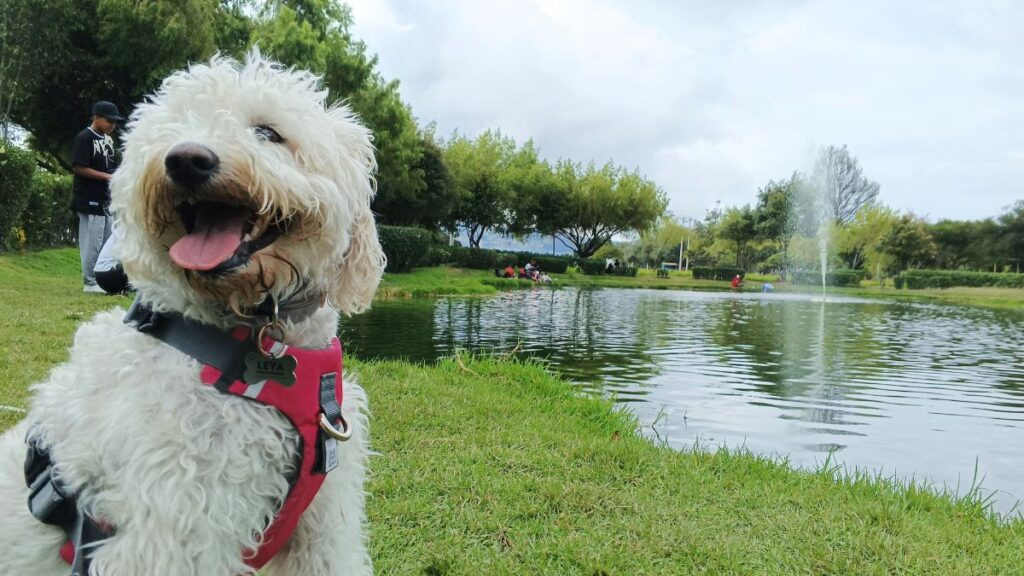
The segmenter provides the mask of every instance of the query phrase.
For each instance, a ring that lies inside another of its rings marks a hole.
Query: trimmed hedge
[[[737,275],[744,277],[746,273],[743,269],[732,267],[717,267],[698,266],[691,268],[694,279],[719,280],[731,281]]]
[[[619,276],[636,277],[638,272],[638,268],[634,267],[620,266],[620,267],[605,271],[605,274]]]
[[[577,266],[580,270],[582,272],[587,275],[597,275],[605,273],[606,263],[603,259],[585,259],[577,261]]]
[[[21,216],[20,227],[24,230],[26,245],[36,248],[45,248],[72,245],[77,241],[78,216],[70,207],[72,192],[72,176],[56,175],[41,171],[37,171],[32,178],[31,193],[26,207]]]
[[[507,260],[510,258],[514,259],[514,264],[521,267],[534,260],[541,271],[552,273],[565,273],[570,264],[569,258],[549,255],[543,255],[526,252],[499,252],[499,258],[503,258]]]
[[[452,247],[450,262],[458,267],[481,270],[492,270],[499,267],[504,268],[506,263],[499,264],[498,253],[492,250],[462,247]]]
[[[905,287],[909,289],[946,288],[957,286],[962,287],[991,287],[1024,288],[1024,274],[963,271],[929,270],[906,270],[896,277],[895,282],[897,288]]]
[[[36,170],[32,153],[8,143],[0,142],[0,215],[0,250],[15,250],[23,248],[27,242],[26,232],[21,224],[22,215],[29,203],[32,192],[33,177]]]
[[[421,262],[420,266],[429,267],[439,266],[451,262],[453,247],[450,247],[445,244],[434,244],[429,247],[426,254]]]
[[[837,287],[855,287],[859,286],[864,277],[864,272],[860,270],[838,269],[827,273],[826,278],[826,285]],[[821,272],[813,270],[791,272],[786,278],[793,284],[806,285],[821,285]]]
[[[547,255],[542,255],[526,252],[504,252],[486,249],[459,247],[452,247],[449,262],[459,267],[483,270],[491,270],[504,267],[510,264],[516,267],[523,267],[532,260],[536,260],[537,264],[542,271],[552,273],[564,273],[569,265],[569,258]]]
[[[586,275],[609,275],[635,277],[638,271],[637,267],[620,266],[616,268],[608,269],[605,259],[585,259],[577,261],[577,267]]]
[[[426,257],[431,246],[431,234],[424,229],[408,227],[378,226],[378,235],[383,250],[387,258],[387,265],[386,270],[390,272],[405,273],[410,272],[415,266],[420,266]]]

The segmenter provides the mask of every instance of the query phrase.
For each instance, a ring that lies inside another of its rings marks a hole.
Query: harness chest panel
[[[298,474],[283,505],[270,526],[264,533],[262,543],[258,550],[245,552],[246,563],[257,569],[269,562],[289,540],[301,516],[318,492],[329,470],[333,468],[334,440],[324,439],[319,424],[319,418],[324,409],[322,405],[322,395],[325,389],[330,390],[340,407],[343,398],[342,375],[342,349],[339,339],[333,338],[329,347],[321,350],[313,350],[285,347],[280,352],[296,358],[295,383],[288,386],[273,380],[264,380],[250,384],[236,379],[224,392],[272,406],[288,418],[299,434],[301,439]],[[222,371],[206,364],[199,375],[203,383],[214,387],[221,379]],[[263,343],[268,349],[272,346],[284,346],[268,339]]]

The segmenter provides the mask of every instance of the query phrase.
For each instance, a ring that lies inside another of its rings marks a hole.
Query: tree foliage
[[[321,74],[332,101],[346,100],[373,132],[377,163],[377,194],[372,208],[389,224],[407,224],[422,223],[432,226],[440,225],[440,218],[412,218],[409,201],[432,195],[436,199],[448,199],[447,191],[437,189],[437,173],[433,174],[435,189],[427,191],[426,168],[438,168],[423,158],[430,145],[417,128],[411,109],[400,98],[398,81],[385,81],[376,70],[377,58],[369,55],[364,43],[355,39],[351,32],[352,18],[349,8],[332,0],[281,0],[264,5],[252,41],[269,55],[285,63]]]
[[[924,222],[911,214],[906,214],[897,219],[881,239],[879,247],[880,252],[891,257],[891,262],[889,272],[895,274],[903,270],[922,267],[932,261],[936,252],[936,248]]]
[[[754,210],[756,234],[758,238],[774,242],[778,244],[782,270],[788,268],[788,259],[789,245],[792,238],[800,229],[799,214],[797,210],[797,203],[800,189],[804,185],[802,177],[799,173],[794,173],[788,180],[772,181],[758,191],[757,205]]]
[[[98,100],[110,100],[129,110],[157,85],[163,75],[192,61],[208,59],[217,49],[216,41],[226,18],[237,19],[238,9],[235,3],[212,0],[170,0],[162,2],[137,2],[130,0],[3,0],[3,11],[18,11],[22,18],[17,29],[6,27],[0,31],[5,50],[17,55],[19,66],[14,81],[16,90],[11,102],[9,119],[29,131],[32,147],[56,163],[69,168],[70,145],[75,135],[87,124],[91,105]]]
[[[647,229],[665,209],[664,193],[640,175],[609,164],[599,167],[562,161],[556,167],[543,160],[532,140],[520,146],[494,129],[472,140],[456,135],[447,143],[435,138],[432,128],[420,130],[410,108],[400,98],[398,82],[384,79],[377,70],[377,59],[352,33],[352,12],[338,0],[165,0],[157,3],[132,0],[4,0],[0,5],[0,120],[5,128],[16,125],[29,132],[29,143],[44,164],[69,168],[70,142],[88,120],[90,104],[100,99],[113,101],[127,113],[171,71],[219,53],[239,57],[255,46],[272,59],[322,75],[331,102],[346,101],[372,130],[377,160],[375,210],[383,223],[449,229],[465,227],[474,246],[488,229],[515,236],[550,230],[587,257],[617,234]]]
[[[757,219],[754,211],[749,205],[726,210],[719,225],[719,237],[733,244],[736,258],[736,266],[745,269],[750,265],[748,250],[748,245],[757,237]]]
[[[448,141],[444,153],[444,159],[452,175],[453,186],[457,199],[451,215],[451,225],[465,228],[471,246],[478,247],[485,232],[492,229],[505,233],[512,209],[513,199],[513,189],[510,183],[507,170],[515,152],[515,141],[495,130],[487,130],[472,140],[462,135],[456,134]]]
[[[582,258],[590,257],[613,237],[625,233],[638,233],[649,229],[665,211],[667,200],[664,193],[657,185],[643,177],[638,171],[628,171],[609,162],[599,167],[592,163],[585,166],[568,161],[560,161],[555,168],[557,183],[537,219],[537,231],[553,235]]]
[[[847,226],[839,228],[836,235],[838,242],[837,250],[845,268],[850,269],[866,268],[869,272],[878,273],[891,267],[890,254],[884,250],[883,242],[900,217],[893,209],[876,204],[862,208]]]
[[[822,209],[825,215],[837,223],[844,224],[851,222],[861,208],[872,204],[876,201],[880,188],[879,184],[866,178],[858,161],[848,150],[846,145],[839,147],[831,145],[820,150],[812,172],[809,184],[820,196],[823,202]]]

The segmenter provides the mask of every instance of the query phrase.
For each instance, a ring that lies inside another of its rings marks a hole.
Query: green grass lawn
[[[928,490],[826,468],[818,472],[795,471],[783,464],[743,453],[678,453],[639,436],[635,422],[606,401],[574,395],[572,388],[534,363],[460,358],[429,366],[397,362],[351,362],[371,396],[374,455],[367,505],[371,523],[371,548],[379,574],[551,574],[555,575],[686,574],[888,575],[893,574],[1024,574],[1024,521],[1000,522],[974,497],[956,499],[937,495]],[[3,404],[26,405],[26,386],[64,359],[76,325],[99,309],[126,304],[126,299],[81,294],[76,252],[65,250],[0,258],[0,336],[5,356],[0,383]],[[0,428],[7,428],[20,416],[0,411]]]

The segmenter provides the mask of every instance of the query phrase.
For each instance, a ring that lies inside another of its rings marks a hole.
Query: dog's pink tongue
[[[199,206],[194,230],[174,243],[169,252],[171,259],[182,268],[201,271],[213,269],[223,262],[231,258],[240,245],[243,227],[249,214],[248,209],[209,202]]]

